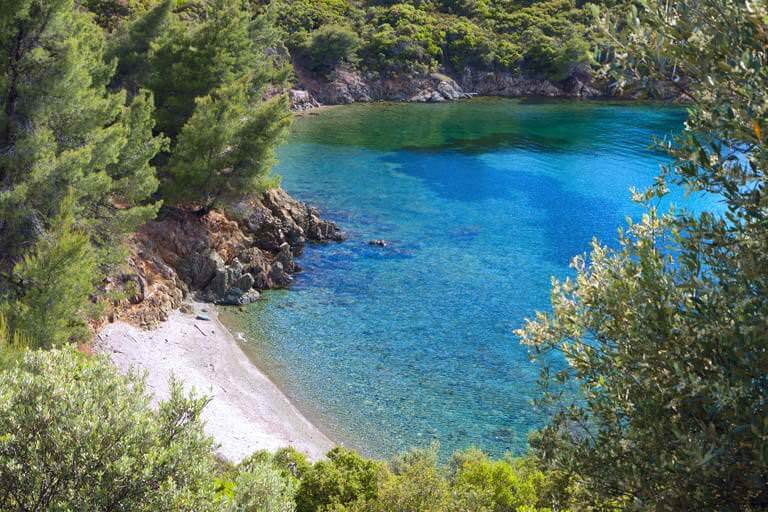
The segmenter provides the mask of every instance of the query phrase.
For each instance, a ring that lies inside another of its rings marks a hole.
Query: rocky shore
[[[106,285],[108,289],[119,291],[124,298],[116,303],[111,320],[123,320],[141,327],[150,328],[167,319],[172,311],[180,307],[185,298],[226,305],[243,305],[257,300],[261,290],[288,286],[292,280],[292,274],[300,270],[294,259],[308,242],[342,241],[345,235],[335,224],[322,220],[316,210],[294,199],[280,188],[267,191],[260,197],[235,204],[222,211],[213,210],[201,215],[197,212],[175,209],[164,209],[156,220],[148,223],[131,239],[131,255],[125,271]]]
[[[498,72],[480,72],[467,69],[461,76],[453,77],[438,72],[423,76],[409,76],[397,78],[383,78],[340,67],[327,76],[319,76],[296,67],[297,87],[289,92],[293,109],[299,111],[315,108],[320,106],[380,101],[437,102],[452,101],[477,96],[520,97],[526,96],[574,98],[593,98],[609,96],[609,92],[604,88],[597,87],[585,76],[575,75],[561,82],[555,82],[545,79],[524,77],[517,74]]]

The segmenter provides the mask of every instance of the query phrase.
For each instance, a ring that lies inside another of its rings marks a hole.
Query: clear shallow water
[[[530,404],[537,395],[537,370],[512,332],[537,310],[547,308],[551,276],[567,276],[571,257],[586,250],[593,235],[612,243],[626,216],[640,213],[629,197],[629,186],[649,186],[664,158],[648,149],[651,136],[662,136],[682,126],[682,110],[642,106],[555,102],[531,103],[507,100],[477,100],[453,105],[359,105],[333,109],[298,120],[276,166],[286,191],[315,205],[347,231],[351,238],[342,244],[309,247],[299,261],[303,268],[290,291],[267,292],[266,299],[231,317],[248,338],[247,346],[254,358],[308,417],[335,439],[371,455],[387,457],[400,450],[438,440],[445,454],[474,444],[495,454],[525,451],[527,433],[544,423],[548,414]],[[696,200],[676,191],[671,200],[695,206]],[[391,244],[386,249],[367,245],[369,239],[385,239]]]

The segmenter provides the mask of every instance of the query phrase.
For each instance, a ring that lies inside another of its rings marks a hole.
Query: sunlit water
[[[324,216],[338,222],[350,235],[345,243],[309,247],[299,261],[303,268],[290,290],[266,293],[264,299],[230,320],[246,332],[248,352],[298,406],[332,438],[371,455],[386,457],[406,448],[439,440],[444,454],[473,444],[496,454],[524,451],[528,432],[544,423],[548,414],[530,403],[537,395],[538,367],[532,364],[512,331],[537,309],[547,309],[551,276],[567,276],[571,257],[586,250],[593,235],[615,244],[617,227],[641,210],[630,201],[629,187],[650,185],[665,157],[649,149],[650,139],[680,128],[685,115],[681,109],[595,103],[477,100],[455,104],[351,106],[333,109],[297,120],[289,141],[280,149],[278,171],[288,192],[319,207]],[[371,238],[388,240],[387,248],[369,246]],[[679,190],[671,198],[678,203],[684,200]]]

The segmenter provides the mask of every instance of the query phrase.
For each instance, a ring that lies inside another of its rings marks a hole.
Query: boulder
[[[284,243],[281,247],[277,255],[275,256],[274,261],[280,263],[285,271],[291,273],[295,272],[295,265],[292,251],[288,243]]]
[[[271,267],[268,275],[268,279],[271,284],[276,287],[283,287],[287,286],[291,283],[293,279],[286,271],[281,262],[275,261]]]
[[[447,101],[446,100],[441,93],[437,91],[433,91],[430,96],[430,97],[429,101],[434,103]]]
[[[192,253],[179,261],[177,265],[177,271],[181,278],[193,289],[201,289],[207,287],[212,280],[223,271],[225,267],[224,262],[217,252],[210,250],[204,253]]]
[[[240,306],[250,304],[256,301],[260,298],[260,293],[256,290],[251,290],[243,291],[237,288],[231,288],[223,297],[215,301],[218,305]]]
[[[304,111],[319,107],[320,105],[308,91],[293,89],[289,91],[289,97],[292,111]]]
[[[236,257],[231,264],[222,267],[218,269],[215,275],[203,292],[202,296],[213,302],[220,302],[231,296],[241,296],[252,288],[257,281],[252,274],[244,271],[243,266]],[[226,302],[233,302],[230,298]]]
[[[460,88],[455,82],[451,81],[451,82],[443,80],[439,82],[437,86],[437,90],[445,99],[450,100],[457,100],[462,98],[465,96],[463,92]]]

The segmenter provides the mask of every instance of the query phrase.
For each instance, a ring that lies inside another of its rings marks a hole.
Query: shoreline
[[[295,118],[301,118],[321,115],[324,111],[356,105],[448,105],[457,103],[488,100],[517,100],[523,102],[529,101],[534,102],[555,102],[596,103],[624,105],[628,104],[641,106],[658,104],[670,106],[682,107],[686,105],[685,101],[678,99],[668,99],[636,98],[621,96],[599,96],[582,98],[578,97],[531,95],[512,96],[498,95],[475,95],[469,98],[462,98],[454,100],[448,100],[441,102],[420,102],[407,100],[385,99],[380,99],[368,101],[354,101],[349,103],[327,104],[321,104],[317,106],[294,110],[291,111]]]
[[[117,321],[103,327],[96,337],[96,350],[109,356],[121,372],[136,370],[146,372],[147,389],[152,395],[152,404],[169,397],[168,379],[172,374],[183,382],[185,390],[195,389],[198,394],[208,395],[212,399],[203,412],[206,433],[214,438],[218,446],[216,453],[229,461],[238,462],[258,450],[274,451],[280,448],[290,446],[304,453],[313,461],[322,458],[335,444],[297,409],[277,386],[247,356],[229,330],[220,322],[216,308],[211,304],[192,302],[190,314],[175,310],[167,320],[151,330],[143,330],[127,323]],[[202,315],[209,320],[200,320]]]

